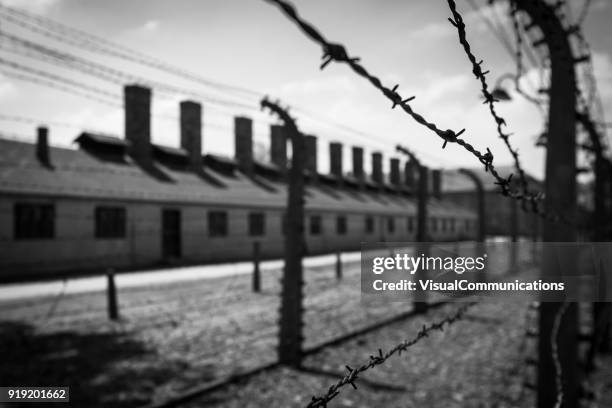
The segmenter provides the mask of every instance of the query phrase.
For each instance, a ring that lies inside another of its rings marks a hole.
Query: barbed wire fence
[[[442,149],[449,143],[456,143],[471,153],[485,166],[485,170],[493,175],[503,195],[521,201],[524,209],[528,203],[533,212],[550,221],[569,223],[558,214],[551,214],[551,209],[542,210],[538,205],[543,195],[530,193],[524,172],[521,167],[518,152],[509,141],[509,135],[502,130],[506,123],[494,107],[495,99],[489,90],[485,75],[489,72],[482,69],[483,60],[478,61],[472,51],[468,41],[462,16],[458,13],[454,0],[447,0],[453,17],[448,19],[458,31],[459,41],[472,65],[472,71],[481,84],[483,96],[497,127],[498,136],[502,139],[513,158],[515,167],[519,174],[521,191],[512,191],[510,184],[512,175],[506,179],[499,176],[493,164],[493,155],[489,148],[483,154],[460,137],[465,131],[444,130],[415,111],[409,104],[416,96],[404,97],[398,92],[399,84],[392,87],[385,86],[379,78],[368,71],[361,63],[359,58],[350,55],[344,45],[328,41],[320,31],[300,16],[294,6],[283,0],[265,0],[280,8],[288,19],[300,28],[306,36],[321,46],[323,53],[320,69],[324,69],[330,62],[334,61],[348,65],[354,73],[366,80],[392,102],[392,109],[398,106],[418,123],[430,130],[443,140]],[[563,304],[555,316],[550,340],[555,371],[555,381],[557,385],[556,407],[562,406],[564,400],[563,373],[559,357],[557,340],[560,323],[568,304]],[[354,386],[354,381],[360,372],[376,362],[380,364],[385,361],[383,353],[379,351],[379,357],[372,356],[370,363],[357,369],[347,368],[348,374],[328,390],[325,395],[313,398],[309,407],[326,406],[329,401],[338,394],[338,388],[350,384]],[[522,74],[521,55],[522,40],[515,17],[517,10],[513,5],[512,16],[517,38],[517,68],[515,83],[517,87]],[[581,55],[573,63],[579,63],[589,58]]]

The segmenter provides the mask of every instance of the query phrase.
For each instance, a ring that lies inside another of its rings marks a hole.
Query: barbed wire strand
[[[378,350],[378,355],[370,355],[368,362],[356,368],[346,365],[347,374],[330,387],[325,394],[318,396],[313,396],[306,408],[315,408],[319,407],[324,408],[328,406],[327,404],[339,394],[341,388],[349,384],[357,390],[356,381],[360,378],[359,375],[372,368],[382,364],[395,354],[399,355],[425,338],[431,333],[435,331],[443,331],[445,327],[449,326],[461,319],[468,309],[479,303],[477,302],[469,302],[459,308],[452,314],[436,322],[424,325],[418,333],[411,339],[405,340],[386,352],[381,349]]]
[[[562,406],[564,397],[563,388],[562,367],[559,358],[558,342],[557,341],[563,316],[564,315],[569,304],[565,301],[557,312],[555,316],[551,333],[551,346],[553,363],[555,368],[555,377],[557,396],[556,402],[554,408],[560,408]]]
[[[467,39],[467,33],[465,24],[462,16],[457,9],[455,0],[447,0],[452,16],[453,17],[448,19],[451,24],[457,29],[459,41],[472,65],[472,71],[476,79],[480,81],[482,93],[491,115],[495,122],[498,135],[503,141],[512,156],[515,168],[518,173],[522,192],[526,198],[534,195],[528,191],[528,183],[520,162],[518,151],[512,147],[509,138],[510,134],[504,132],[503,128],[508,124],[496,110],[495,105],[496,100],[489,90],[487,81],[485,76],[490,72],[482,70],[483,60],[478,61],[471,49],[471,46]],[[522,200],[523,204],[527,202]]]
[[[418,123],[426,127],[440,137],[443,141],[442,149],[449,143],[456,143],[476,157],[485,167],[485,171],[490,173],[496,179],[495,184],[499,186],[501,194],[519,201],[525,201],[530,204],[531,211],[543,218],[555,222],[562,221],[568,223],[570,221],[564,221],[559,215],[550,213],[538,207],[538,203],[544,197],[541,193],[529,195],[524,192],[513,191],[510,187],[512,173],[506,178],[501,176],[493,164],[493,155],[489,148],[486,148],[486,153],[482,153],[469,143],[459,137],[466,129],[456,132],[450,129],[443,130],[412,109],[408,103],[415,97],[405,98],[397,92],[399,85],[389,88],[383,85],[380,79],[367,71],[359,62],[359,58],[349,56],[345,47],[341,44],[328,42],[318,30],[299,16],[294,6],[284,0],[264,0],[277,6],[284,12],[285,16],[298,26],[309,38],[320,45],[323,49],[323,61],[320,68],[325,68],[331,61],[335,61],[347,64],[355,73],[368,81],[392,102],[392,108],[399,106]]]

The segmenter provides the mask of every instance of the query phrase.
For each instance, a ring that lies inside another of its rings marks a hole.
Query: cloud
[[[459,10],[467,27],[468,35],[486,32],[489,28],[485,19],[489,21],[496,21],[499,17],[503,20],[507,18],[507,7],[499,1],[492,6],[485,5],[478,9],[465,12],[463,10]],[[412,39],[430,39],[443,38],[457,35],[456,29],[445,19],[427,24],[411,33]]]
[[[30,11],[42,14],[61,1],[62,0],[3,0],[2,4],[6,6],[19,8]]]
[[[144,31],[148,32],[157,31],[159,28],[160,24],[159,20],[148,20],[141,28],[141,30]]]
[[[0,73],[0,100],[12,97],[16,89],[15,85],[5,76]]]
[[[335,76],[333,77],[323,77],[300,81],[289,82],[282,85],[279,90],[281,94],[288,95],[308,95],[326,93],[339,93],[354,92],[356,88],[352,79],[347,76]]]

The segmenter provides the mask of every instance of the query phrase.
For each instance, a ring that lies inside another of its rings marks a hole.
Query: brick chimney
[[[399,186],[400,184],[400,162],[398,158],[391,158],[390,161],[390,183],[395,186]]]
[[[284,130],[284,126],[280,125],[271,125],[270,129],[270,133],[271,141],[270,139],[271,153],[271,162],[279,167],[282,171],[286,171],[287,165],[287,141],[286,136]]]
[[[441,190],[441,176],[442,178],[441,170],[437,169],[436,170],[432,170],[432,193],[433,197],[437,199],[441,199],[442,195]]]
[[[353,145],[352,149],[353,175],[357,180],[362,181],[364,180],[363,157],[364,152],[362,147],[354,146]]]
[[[151,119],[150,113],[151,101],[151,89],[136,85],[129,85],[124,87],[125,128],[125,138],[129,143],[128,150],[128,154],[137,161],[143,163],[147,164],[152,162],[152,150],[150,141],[151,129],[150,123]]]
[[[372,155],[372,179],[375,183],[383,185],[382,159],[382,153],[378,152],[374,152]]]
[[[305,168],[312,176],[315,180],[317,177],[317,170],[318,166],[317,159],[317,137],[313,135],[306,135],[304,140],[305,154]]]
[[[238,163],[239,170],[248,175],[252,175],[253,171],[253,152],[252,129],[252,121],[250,118],[242,117],[235,117],[234,123],[235,139],[235,157]]]
[[[50,158],[48,138],[48,128],[42,126],[37,128],[37,136],[36,151],[36,155],[41,164],[47,167],[51,167]]]
[[[181,148],[187,151],[190,165],[195,169],[200,169],[202,165],[202,149],[201,126],[201,121],[202,109],[199,103],[191,101],[182,101],[180,104],[180,136]]]
[[[331,142],[329,146],[330,162],[330,173],[341,181],[343,174],[343,168],[342,143],[336,142]]]
[[[405,185],[414,192],[417,190],[415,173],[416,173],[418,169],[417,164],[412,161],[406,161],[404,169],[404,177]]]

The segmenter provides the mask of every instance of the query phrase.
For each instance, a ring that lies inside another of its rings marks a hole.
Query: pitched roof
[[[155,172],[141,167],[128,157],[122,162],[107,160],[83,149],[79,150],[50,147],[51,167],[43,166],[36,157],[34,144],[0,138],[0,193],[87,198],[97,200],[121,200],[229,206],[254,206],[283,209],[286,204],[286,186],[278,179],[256,176],[248,177],[240,172],[221,172],[204,165],[201,172],[197,172],[165,166],[159,162],[154,162]],[[416,211],[413,200],[405,196],[346,188],[332,188],[307,184],[306,207],[314,210],[387,213],[402,213]],[[446,203],[442,204],[432,201],[430,211],[435,214],[475,216],[472,211]],[[157,171],[165,177],[156,177]],[[228,164],[234,160],[223,160]]]

